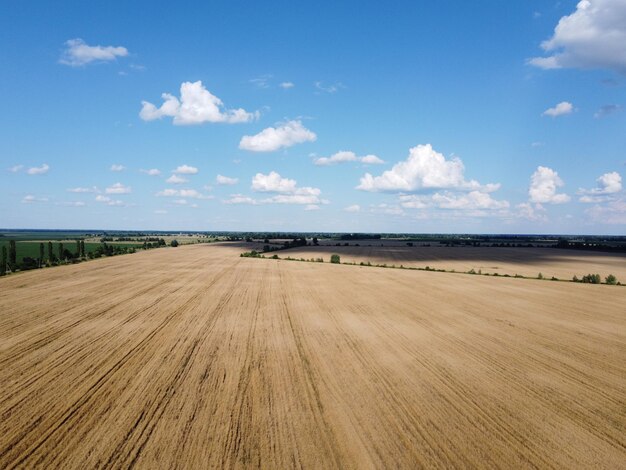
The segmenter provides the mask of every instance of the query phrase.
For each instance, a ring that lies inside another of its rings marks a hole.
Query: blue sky
[[[463,2],[199,2],[173,6],[145,2],[4,2],[0,8],[0,84],[4,111],[0,116],[0,226],[7,228],[95,228],[110,229],[554,233],[625,234],[626,203],[622,180],[626,165],[626,0],[500,2],[494,1]]]

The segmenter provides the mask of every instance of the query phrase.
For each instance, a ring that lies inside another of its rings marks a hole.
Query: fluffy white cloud
[[[356,204],[352,205],[351,205],[344,208],[344,211],[349,212],[360,212],[361,210],[361,209],[360,205]]]
[[[39,198],[33,195],[26,195],[21,201],[21,203],[27,204],[39,202],[47,202],[49,198]]]
[[[553,36],[540,45],[548,53],[553,54],[546,57],[536,57],[529,60],[530,64],[545,69],[570,68],[580,68],[587,69],[594,68],[611,69],[621,73],[626,73],[626,0],[582,0],[577,4],[576,11],[570,15],[562,17],[555,28]]]
[[[196,174],[199,172],[198,168],[184,164],[185,165],[178,166],[174,171],[173,169],[173,173],[178,174],[186,174],[191,175]]]
[[[357,189],[368,191],[378,191],[409,192],[427,189],[440,189],[473,190],[485,192],[491,192],[499,189],[499,184],[493,184],[481,185],[475,180],[466,181],[464,177],[464,166],[461,160],[456,158],[447,161],[442,154],[435,151],[429,143],[411,148],[407,160],[395,164],[392,169],[384,172],[379,176],[373,176],[367,172],[361,179]]]
[[[257,134],[252,136],[243,136],[239,144],[240,149],[258,152],[269,152],[284,148],[290,147],[296,144],[315,141],[317,137],[315,133],[305,128],[299,120],[291,120],[277,127],[268,127]]]
[[[162,172],[158,169],[154,168],[152,169],[141,169],[140,172],[145,174],[149,176],[159,176],[161,173]]]
[[[257,173],[253,178],[251,189],[256,192],[269,193],[275,193],[275,195],[262,199],[255,199],[239,194],[231,195],[231,198],[222,202],[229,204],[288,204],[313,205],[325,204],[329,202],[320,198],[321,190],[317,188],[309,187],[298,187],[296,180],[285,178],[273,171],[268,174]]]
[[[360,157],[360,161],[363,163],[368,164],[382,164],[386,162],[375,155],[369,155]]]
[[[67,192],[76,193],[95,193],[99,192],[98,188],[95,186],[92,187],[81,187],[69,188],[68,187]]]
[[[295,85],[294,83],[287,81],[288,82],[283,82],[279,84],[280,87],[284,89],[289,89],[294,87]]]
[[[110,166],[110,171],[115,172],[120,172],[124,170],[126,168],[122,165],[118,164],[114,164]]]
[[[314,160],[315,165],[322,166],[327,166],[334,165],[339,163],[356,161],[360,161],[366,164],[381,164],[385,162],[375,155],[357,156],[353,151],[340,151],[336,153],[329,157],[320,157]]]
[[[176,174],[172,174],[167,180],[166,178],[166,183],[173,184],[182,184],[188,182],[188,179],[187,179]]]
[[[201,81],[195,82],[182,82],[180,89],[180,100],[171,94],[166,93],[162,94],[164,102],[159,108],[147,101],[142,101],[142,108],[140,112],[141,119],[148,121],[159,119],[165,116],[172,117],[174,125],[195,125],[207,122],[216,123],[240,123],[252,121],[260,117],[258,112],[251,113],[241,108],[235,109],[225,109],[223,102],[204,87]]]
[[[431,195],[400,195],[399,198],[401,206],[407,208],[422,209],[432,207],[440,209],[473,210],[500,210],[509,208],[509,202],[505,200],[497,200],[492,198],[490,194],[479,191],[472,191],[465,193],[455,193],[447,191],[442,193],[437,192]]]
[[[225,176],[218,174],[216,177],[216,183],[220,185],[234,185],[238,183],[238,178],[233,178]]]
[[[118,182],[109,187],[106,188],[105,191],[106,194],[127,194],[131,193],[131,187],[123,185],[123,184]]]
[[[554,117],[570,114],[573,112],[574,108],[572,104],[566,101],[563,101],[551,108],[549,108],[542,113],[542,115]]]
[[[557,172],[547,167],[539,166],[536,171],[532,174],[528,193],[530,202],[543,204],[544,203],[558,204],[568,202],[571,198],[563,193],[557,193],[558,188],[563,186],[564,184]]]
[[[163,197],[178,197],[182,198],[205,199],[212,199],[212,196],[205,195],[194,189],[170,189],[168,188],[156,193],[156,196]]]
[[[95,61],[105,62],[114,60],[118,57],[124,57],[128,56],[128,51],[125,47],[117,46],[89,46],[81,38],[77,38],[66,41],[66,48],[63,52],[59,62],[63,64],[75,67],[82,66]]]
[[[589,190],[580,188],[577,194],[581,195],[579,201],[585,203],[597,203],[611,200],[613,194],[614,195],[622,190],[622,179],[620,174],[616,172],[609,172],[611,173],[606,173],[596,179],[597,187]]]
[[[27,169],[26,173],[29,175],[36,175],[45,174],[49,171],[50,167],[48,165],[44,163],[42,166],[38,167],[32,167]]]
[[[23,165],[19,164],[8,168],[8,171],[11,172],[16,173],[23,169],[24,167]]]

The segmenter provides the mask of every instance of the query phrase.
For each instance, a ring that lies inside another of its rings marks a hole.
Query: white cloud
[[[269,152],[284,148],[290,147],[296,144],[315,141],[317,137],[315,133],[305,128],[299,120],[293,120],[276,127],[268,127],[257,134],[252,136],[247,135],[242,138],[239,144],[240,149],[258,152]]]
[[[8,171],[11,172],[15,173],[18,172],[24,168],[24,166],[19,164],[8,168]]]
[[[285,178],[273,171],[268,174],[257,173],[253,178],[251,189],[256,192],[269,193],[275,193],[275,195],[262,199],[254,199],[244,195],[238,194],[231,195],[231,198],[222,202],[229,204],[290,204],[313,205],[325,204],[329,202],[320,198],[321,190],[317,188],[309,187],[298,187],[296,180]]]
[[[524,202],[526,203],[521,203],[516,206],[517,212],[515,215],[517,217],[535,221],[547,221],[546,212],[545,208],[540,204],[536,203],[534,205],[528,202]]]
[[[127,194],[131,193],[131,187],[126,186],[121,183],[118,182],[109,187],[106,188],[105,191],[106,194]]]
[[[140,172],[145,174],[149,176],[159,176],[161,173],[162,172],[158,169],[154,168],[152,169],[141,169]]]
[[[218,174],[216,178],[216,183],[220,185],[234,185],[238,183],[238,178],[233,178],[225,176]]]
[[[187,183],[188,181],[189,180],[176,174],[172,174],[167,180],[166,178],[166,183],[173,184],[180,184]]]
[[[557,172],[547,167],[539,166],[536,171],[532,174],[531,181],[528,193],[530,202],[543,204],[544,203],[558,204],[568,202],[571,198],[563,193],[557,193],[557,189],[563,186],[564,184]]]
[[[95,186],[92,187],[81,187],[69,188],[68,187],[67,192],[76,193],[95,193],[99,192],[98,188]]]
[[[404,210],[400,207],[396,205],[391,205],[384,203],[380,204],[372,205],[371,204],[369,212],[376,214],[383,214],[388,215],[401,216],[406,214]]]
[[[117,46],[89,46],[81,38],[77,38],[66,41],[66,48],[63,52],[59,62],[63,64],[75,67],[82,66],[95,61],[103,62],[112,61],[119,57],[124,57],[128,56],[128,51],[125,47]]]
[[[318,81],[314,83],[315,88],[318,90],[318,93],[321,92],[332,94],[336,93],[336,92],[345,87],[341,82],[337,82],[333,84],[328,85],[324,85],[322,81]]]
[[[205,195],[194,189],[170,189],[168,188],[156,193],[156,196],[163,197],[178,197],[182,198],[205,199],[212,199],[212,196]]]
[[[172,117],[174,125],[195,125],[207,122],[216,123],[240,123],[252,121],[259,118],[259,111],[252,113],[248,112],[241,108],[235,109],[225,109],[223,103],[219,98],[212,94],[203,86],[201,81],[195,82],[182,82],[180,89],[180,100],[171,94],[166,93],[162,94],[164,102],[159,108],[147,101],[142,101],[142,108],[140,112],[141,119],[148,121],[159,119],[165,116]]]
[[[38,167],[32,167],[30,168],[25,172],[29,175],[36,175],[45,174],[49,171],[50,167],[46,164],[44,163],[42,166]]]
[[[329,157],[320,157],[314,160],[315,165],[322,166],[327,166],[336,164],[344,162],[357,161],[357,157],[355,153],[351,151],[340,151]]]
[[[596,205],[586,210],[585,212],[590,218],[593,223],[600,224],[622,225],[626,223],[626,201],[623,198],[611,201],[604,205]]]
[[[81,201],[67,201],[63,202],[59,202],[58,205],[70,207],[82,207],[86,206],[85,202]]]
[[[120,172],[124,170],[126,168],[122,165],[118,164],[114,164],[110,166],[110,171],[115,172]]]
[[[173,169],[173,173],[178,174],[186,174],[191,175],[196,174],[199,172],[198,168],[184,164],[185,165],[178,166],[174,171]]]
[[[566,101],[563,101],[551,108],[549,108],[542,113],[542,115],[556,117],[563,115],[571,114],[573,112],[574,108],[572,104]]]
[[[620,174],[616,172],[609,172],[611,173],[606,173],[596,179],[597,187],[592,189],[586,189],[580,188],[577,194],[581,195],[578,201],[585,203],[597,203],[611,200],[613,195],[622,191],[622,179]]]
[[[21,203],[27,204],[39,202],[47,202],[49,198],[40,198],[36,197],[33,195],[26,195],[21,201]]]
[[[430,207],[441,209],[470,210],[500,210],[509,208],[509,202],[505,200],[497,200],[492,198],[490,194],[479,191],[472,191],[465,193],[455,193],[448,191],[441,193],[438,192],[431,195],[400,195],[399,198],[401,206],[407,208],[422,209]]]
[[[356,204],[352,205],[351,205],[344,208],[344,211],[349,212],[360,212],[361,210],[361,209],[360,205]]]
[[[360,161],[365,164],[385,164],[384,160],[381,159],[375,155],[370,154],[362,157],[360,157]]]
[[[258,172],[253,178],[251,187],[254,191],[261,192],[273,192],[280,193],[303,196],[319,196],[321,192],[318,188],[306,187],[297,187],[297,182],[292,179],[284,178],[275,171],[272,171],[266,175]]]
[[[259,88],[269,88],[269,82],[272,77],[273,77],[271,74],[267,74],[260,77],[252,79],[248,81],[253,84]]]
[[[255,199],[251,198],[251,197],[240,194],[233,194],[229,199],[223,200],[223,203],[228,204],[242,204],[257,205],[258,203]]]
[[[621,111],[622,107],[622,106],[615,104],[607,104],[609,105],[604,105],[600,107],[596,113],[594,113],[594,118],[599,119]]]
[[[112,200],[108,202],[107,205],[111,206],[122,207],[126,207],[126,203],[120,200]]]
[[[287,81],[288,82],[283,82],[279,84],[280,87],[284,89],[289,89],[295,87],[295,84],[291,82]]]
[[[409,192],[430,189],[440,189],[471,190],[490,192],[497,190],[500,184],[493,184],[481,185],[475,180],[465,181],[464,176],[464,166],[461,160],[457,158],[446,160],[444,156],[434,150],[430,144],[411,147],[407,160],[395,164],[392,169],[384,172],[379,176],[373,176],[367,172],[361,179],[357,189],[368,191],[378,191]]]
[[[119,200],[114,200],[107,196],[99,195],[97,195],[95,199],[98,202],[104,203],[107,205],[112,206],[123,207],[126,205],[123,201]]]
[[[306,205],[304,209],[306,211],[315,211],[320,210],[320,206],[315,204],[308,204],[310,205]]]
[[[381,164],[385,162],[375,155],[357,156],[353,151],[340,151],[328,157],[319,157],[314,160],[314,164],[320,166],[327,166],[334,165],[340,163],[346,162],[359,161],[366,164]]]
[[[540,44],[543,50],[553,55],[532,58],[528,62],[533,65],[545,69],[572,68],[592,69],[596,68],[613,70],[623,74],[626,73],[626,2],[622,0],[582,0],[577,4],[576,11],[570,15],[562,17],[555,28],[553,36]]]

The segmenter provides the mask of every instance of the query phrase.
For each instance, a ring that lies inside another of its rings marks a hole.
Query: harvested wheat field
[[[571,280],[575,274],[580,279],[583,275],[599,273],[603,278],[611,274],[615,275],[622,283],[626,283],[626,254],[616,253],[588,252],[577,250],[547,248],[487,247],[459,246],[454,247],[436,246],[407,246],[405,242],[378,242],[366,240],[355,242],[350,242],[350,246],[341,246],[325,245],[297,248],[277,253],[282,257],[288,256],[307,259],[321,257],[328,262],[332,253],[340,254],[342,262],[385,264],[409,267],[423,267],[428,266],[438,269],[453,270],[466,272],[472,269],[482,272],[535,277],[541,272],[543,276],[549,278],[553,276],[563,280]]]
[[[253,467],[276,468],[378,468],[455,467],[626,468],[626,288],[313,263],[240,258],[243,246],[214,244],[162,249],[0,278],[0,467],[84,468],[103,467],[175,468]]]

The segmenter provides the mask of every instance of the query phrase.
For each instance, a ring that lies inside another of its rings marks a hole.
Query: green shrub
[[[599,274],[589,274],[582,277],[582,282],[584,283],[599,284],[601,283],[601,278]]]
[[[340,262],[340,256],[337,254],[332,254],[330,258],[330,262],[335,264],[339,264]]]
[[[617,279],[614,275],[610,274],[605,279],[606,284],[611,285],[616,285],[617,283]]]
[[[171,247],[177,247],[179,246],[179,242],[175,239],[171,241],[170,244]]]

